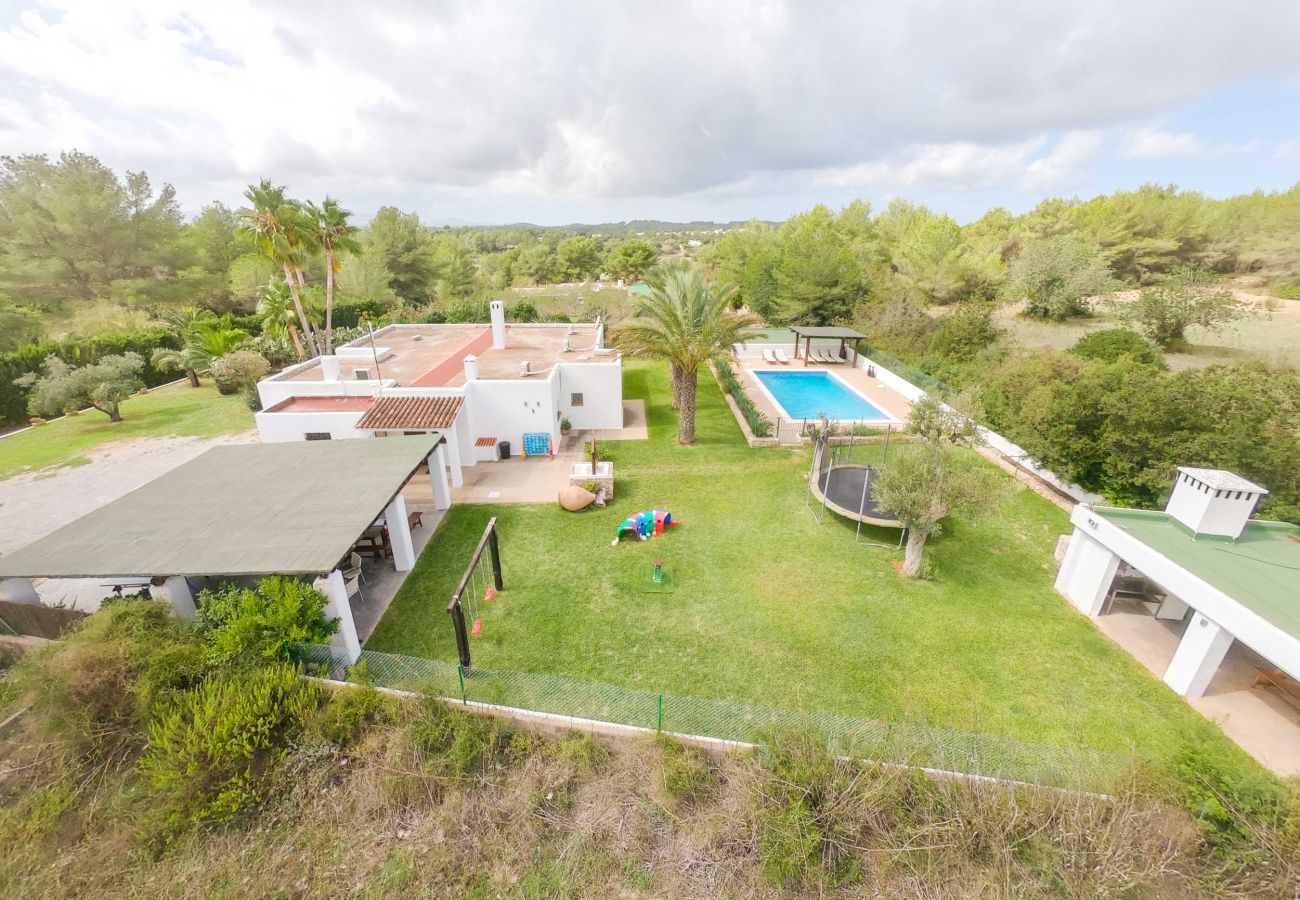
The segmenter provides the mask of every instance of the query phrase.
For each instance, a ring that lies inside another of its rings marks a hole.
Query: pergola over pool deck
[[[840,340],[839,357],[844,357],[847,341],[853,341],[853,355],[852,364],[856,366],[859,353],[859,342],[868,336],[851,328],[835,326],[793,326],[789,329],[795,336],[795,359],[802,358],[807,367],[812,339]],[[800,354],[799,348],[801,341],[804,345],[804,353]]]
[[[328,598],[327,615],[341,620],[336,643],[354,659],[361,652],[341,567],[360,537],[383,515],[386,521],[395,569],[407,572],[416,562],[402,488],[427,460],[437,508],[451,505],[441,434],[436,433],[378,439],[219,446],[0,560],[0,583],[13,592],[31,578],[165,578],[171,602],[181,616],[195,613],[187,577],[227,577],[281,575],[314,577]]]

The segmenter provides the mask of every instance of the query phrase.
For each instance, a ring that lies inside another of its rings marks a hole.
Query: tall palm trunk
[[[306,357],[298,328],[290,322],[287,326],[288,333],[295,348],[299,361],[303,361]]]
[[[678,440],[680,444],[687,445],[694,444],[696,439],[695,432],[697,377],[697,370],[686,371],[682,370],[680,378],[680,399]]]
[[[303,332],[308,347],[314,355],[320,355],[310,327],[310,322],[306,315],[301,300],[293,268],[286,262],[283,267],[296,312],[303,328]]]
[[[185,373],[189,380],[191,387],[196,388],[200,387],[199,377],[194,368],[186,368]]]
[[[923,549],[929,533],[916,529],[909,529],[907,533],[907,539],[902,571],[905,576],[914,577],[920,574]]]
[[[326,274],[326,304],[324,344],[325,355],[332,354],[332,316],[334,296],[334,283],[335,279],[334,266],[334,258],[332,250],[327,246],[325,250]]]
[[[683,378],[682,375],[682,370],[678,364],[670,361],[671,397],[672,408],[679,411],[681,407],[681,395]]]

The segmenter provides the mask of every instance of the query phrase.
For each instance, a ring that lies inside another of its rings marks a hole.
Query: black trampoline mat
[[[892,514],[881,511],[876,506],[871,486],[877,474],[873,468],[859,465],[844,465],[830,469],[820,474],[819,487],[828,502],[851,513],[855,512],[864,517],[897,522]]]

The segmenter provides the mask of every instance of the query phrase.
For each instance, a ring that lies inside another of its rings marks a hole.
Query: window
[[[575,408],[584,406],[584,393],[571,393],[570,406]]]
[[[354,379],[359,380],[371,380],[371,370],[368,368],[354,368],[353,371]]]
[[[331,433],[327,432],[309,432],[305,434],[305,440],[309,441],[328,440],[332,438]]]

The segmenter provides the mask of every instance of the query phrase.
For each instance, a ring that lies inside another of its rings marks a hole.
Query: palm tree
[[[183,344],[191,341],[194,333],[198,327],[216,321],[216,316],[211,310],[192,306],[185,306],[166,314],[163,319],[181,338]],[[195,369],[188,367],[183,367],[192,387],[196,388],[200,386],[198,373]]]
[[[291,286],[288,281],[272,279],[261,291],[255,312],[262,318],[262,334],[272,338],[283,338],[287,336],[292,342],[299,360],[306,358],[298,326],[298,320],[291,292]]]
[[[197,323],[185,337],[181,349],[161,348],[154,351],[151,361],[155,368],[164,369],[179,368],[196,375],[209,373],[215,360],[243,346],[249,339],[248,332],[231,326],[230,319],[222,319]]]
[[[324,253],[326,266],[326,295],[324,341],[324,353],[332,354],[332,318],[335,277],[340,267],[338,253],[360,253],[360,246],[354,236],[357,229],[348,222],[351,212],[342,208],[338,203],[327,195],[319,207],[309,201],[305,209],[312,226],[311,236],[314,242]]]
[[[679,410],[678,443],[689,445],[695,442],[696,387],[698,367],[725,353],[740,339],[740,332],[758,321],[753,316],[730,313],[730,305],[736,290],[732,286],[710,287],[698,271],[680,265],[667,268],[638,305],[632,318],[616,326],[611,333],[612,343],[632,355],[665,359],[669,362],[673,382],[674,404]]]
[[[246,232],[252,236],[263,256],[282,267],[307,346],[314,356],[320,352],[312,327],[303,307],[298,288],[305,285],[303,274],[309,229],[307,218],[300,204],[286,197],[284,187],[274,185],[267,179],[262,179],[257,186],[250,186],[243,195],[250,205],[240,210]]]

